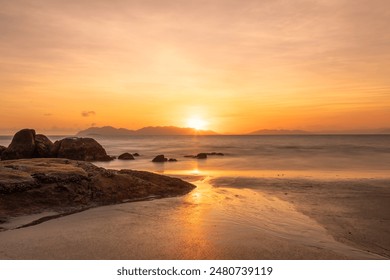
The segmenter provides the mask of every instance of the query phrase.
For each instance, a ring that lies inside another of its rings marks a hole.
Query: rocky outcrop
[[[8,160],[26,158],[32,158],[34,154],[35,148],[35,130],[31,129],[23,129],[15,134],[12,140],[10,145],[2,152],[1,156],[1,160]]]
[[[158,198],[176,196],[186,194],[196,186],[179,179],[142,171],[125,170],[117,171],[100,168],[88,162],[63,159],[25,159],[4,161],[0,162],[0,218],[5,218],[48,211],[55,211],[61,213],[65,213],[100,205],[111,204],[154,197]]]
[[[121,154],[118,158],[118,159],[123,160],[133,160],[135,159],[133,155],[129,153],[125,153]]]
[[[109,161],[113,159],[112,157],[108,156],[105,150],[95,139],[91,138],[82,138],[75,137],[71,138],[66,138],[55,142],[53,146],[52,152],[54,157],[61,158],[65,158],[74,160],[93,161]]]
[[[141,155],[138,153],[134,153],[133,156],[135,157],[139,157]]]
[[[73,160],[96,161],[108,161],[115,158],[108,156],[104,148],[95,140],[91,138],[67,138],[57,141],[53,144],[45,135],[35,133],[35,130],[31,129],[23,129],[15,134],[9,147],[4,150],[0,149],[1,160],[25,159],[32,158],[56,158],[54,157],[73,159]]]
[[[151,161],[153,162],[157,162],[159,163],[168,161],[168,159],[163,155],[158,155]]]
[[[41,158],[48,158],[53,157],[52,151],[54,146],[52,142],[46,136],[41,134],[37,134],[35,137],[35,146],[34,157]]]

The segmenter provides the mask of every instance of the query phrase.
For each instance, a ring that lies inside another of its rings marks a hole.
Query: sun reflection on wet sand
[[[305,254],[314,256],[320,251],[331,256],[346,254],[358,258],[366,254],[335,241],[322,226],[310,218],[297,211],[292,204],[261,192],[248,189],[214,188],[208,182],[209,178],[205,178],[196,182],[197,188],[184,197],[183,207],[178,208],[175,212],[174,220],[178,220],[182,223],[180,235],[186,245],[182,253],[187,258],[225,259],[244,258],[250,259],[263,258],[270,258],[274,253],[292,247],[298,251],[288,252],[287,256],[298,258],[302,249]]]
[[[199,171],[199,175],[195,175],[197,188],[186,196],[101,207],[51,221],[27,228],[0,233],[0,258],[23,256],[23,258],[63,259],[281,259],[320,259],[364,259],[377,257],[335,241],[322,226],[312,219],[297,211],[292,204],[260,191],[244,188],[236,188],[214,187],[209,184],[210,177],[200,176],[205,173]]]

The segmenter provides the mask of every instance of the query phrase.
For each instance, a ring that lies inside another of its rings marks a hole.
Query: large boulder
[[[11,143],[6,150],[2,152],[1,156],[1,160],[23,159],[24,158],[32,158],[34,154],[35,148],[35,130],[31,129],[22,129],[14,135],[13,139],[12,139]]]
[[[72,138],[66,138],[55,142],[53,146],[52,152],[54,157],[71,159],[75,160],[90,161],[109,161],[113,159],[112,157],[108,156],[105,150],[95,139],[89,138],[80,138],[74,137]]]
[[[128,153],[125,153],[121,154],[118,158],[118,159],[123,160],[134,160],[134,156],[132,154]]]
[[[53,148],[53,144],[46,136],[41,134],[37,134],[35,137],[35,148],[34,157],[43,158],[48,158],[53,157],[53,153],[52,152]]]

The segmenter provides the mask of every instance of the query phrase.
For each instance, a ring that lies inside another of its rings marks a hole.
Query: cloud
[[[45,113],[44,115],[45,117],[49,117],[53,115],[52,113]]]
[[[84,117],[88,117],[91,116],[96,115],[96,112],[94,111],[84,111],[80,114]]]

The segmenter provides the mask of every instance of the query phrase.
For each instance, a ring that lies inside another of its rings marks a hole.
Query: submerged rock
[[[164,155],[158,155],[151,161],[154,162],[164,162],[168,161],[167,157],[166,159]]]
[[[132,154],[128,153],[125,153],[121,154],[118,158],[118,159],[123,160],[134,160],[134,156]]]
[[[7,217],[31,214],[52,210],[62,213],[101,205],[119,203],[123,201],[142,199],[150,196],[159,197],[168,197],[186,194],[193,189],[194,185],[179,179],[142,171],[125,170],[117,171],[100,168],[88,162],[76,161],[64,159],[30,159],[12,160],[0,162],[0,217]]]
[[[67,138],[57,141],[54,143],[52,152],[54,156],[60,158],[64,158],[76,160],[91,161],[109,161],[114,159],[106,154],[105,150],[95,139],[89,138],[81,138],[75,137],[73,138]]]
[[[7,160],[27,158],[32,158],[34,154],[35,148],[35,130],[31,129],[23,129],[18,132],[14,135],[10,145],[2,152],[1,156],[1,160]]]
[[[216,152],[212,152],[210,153],[206,153],[207,155],[212,156],[224,156],[224,154],[222,153]]]
[[[222,153],[213,152],[209,153],[200,153],[196,155],[186,155],[183,157],[189,158],[206,159],[209,157],[207,156],[224,156],[224,154]]]
[[[207,159],[207,153],[200,153],[195,157],[198,159]]]

